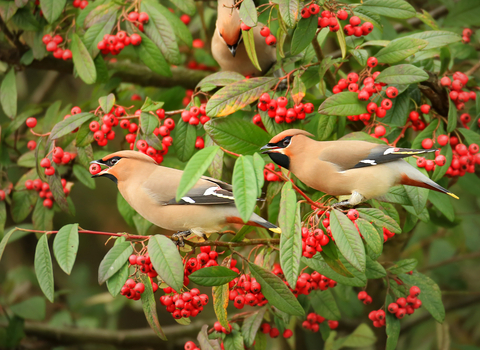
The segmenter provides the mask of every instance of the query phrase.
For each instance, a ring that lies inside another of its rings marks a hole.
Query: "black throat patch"
[[[114,175],[110,174],[104,174],[100,175],[100,177],[104,177],[108,178],[114,182],[114,183],[118,185],[118,181],[116,177]]]
[[[288,170],[289,168],[290,160],[289,162],[289,157],[285,155],[280,153],[276,153],[272,152],[273,153],[268,153],[268,154],[272,160],[274,162],[280,166]]]

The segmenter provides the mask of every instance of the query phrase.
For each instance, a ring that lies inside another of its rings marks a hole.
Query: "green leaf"
[[[13,67],[5,76],[1,84],[0,91],[0,100],[3,110],[8,117],[12,119],[16,117],[17,113],[17,92],[15,71]]]
[[[348,273],[349,272],[352,277],[347,277],[333,270],[327,263],[324,259],[321,254],[315,254],[313,258],[309,259],[303,257],[302,261],[310,267],[321,274],[342,284],[359,287],[365,286],[367,281],[366,276],[348,264],[348,269],[344,266]],[[346,261],[343,256],[339,256],[340,262]]]
[[[221,325],[227,329],[229,329],[229,323],[227,319],[227,308],[229,300],[229,288],[228,284],[224,284],[220,286],[214,286],[212,289],[212,294],[214,310],[217,318]]]
[[[140,45],[133,46],[139,57],[147,67],[155,73],[163,76],[170,77],[172,76],[171,68],[170,67],[162,53],[152,40],[151,40],[143,33],[139,32],[139,34],[142,38],[142,41]]]
[[[464,128],[458,128],[458,131],[464,136],[467,143],[470,144],[475,144],[473,143],[480,145],[480,135],[474,131]],[[449,164],[448,160],[446,164]]]
[[[93,132],[91,132],[88,124],[84,123],[79,129],[77,133],[76,134],[76,138],[75,143],[77,147],[84,147],[90,145],[94,140],[93,136]]]
[[[406,84],[417,83],[428,79],[428,74],[424,70],[409,64],[401,64],[403,65],[398,65],[387,68],[381,72],[376,79],[376,82],[382,82],[388,84]]]
[[[319,120],[318,123],[316,136],[319,141],[323,141],[327,140],[334,131],[337,125],[337,119],[339,119],[335,116],[323,115],[318,115]]]
[[[93,60],[84,44],[76,33],[72,34],[72,39],[70,47],[72,52],[72,57],[75,68],[78,74],[83,81],[87,84],[91,84],[95,83],[97,78],[95,66]]]
[[[144,134],[149,135],[153,133],[155,129],[159,126],[159,122],[158,117],[155,116],[149,113],[142,112],[140,116],[140,122],[141,128]]]
[[[386,215],[381,210],[374,208],[357,208],[358,212],[360,213],[360,217],[368,221],[368,222],[372,222],[380,227],[384,227],[390,231],[396,233],[401,233],[401,229],[394,219]]]
[[[204,78],[198,83],[196,88],[199,88],[206,84],[212,84],[216,86],[224,86],[245,79],[245,77],[239,73],[228,71],[221,71],[209,75]]]
[[[35,229],[44,231],[48,231],[52,230],[53,226],[53,222],[54,210],[48,208],[44,206],[42,200],[37,200],[32,216],[32,221]]]
[[[220,286],[229,282],[238,277],[237,273],[226,267],[222,266],[213,266],[200,269],[192,273],[189,277],[190,281],[202,286],[210,286],[208,287],[216,286]]]
[[[208,168],[212,162],[217,152],[221,148],[218,146],[211,146],[203,149],[196,153],[189,161],[186,165],[176,192],[176,201],[179,202],[183,196],[187,194],[199,180]]]
[[[255,338],[262,322],[266,311],[266,307],[262,307],[256,312],[249,316],[244,319],[241,330],[245,344],[247,348],[251,347],[255,341]]]
[[[80,12],[78,18],[80,26],[84,25],[86,29],[94,25],[99,23],[103,23],[109,20],[112,12],[116,12],[120,7],[117,3],[111,1],[107,1],[102,4],[93,4],[94,6],[90,8],[88,7]],[[88,13],[82,23],[81,17],[86,10]]]
[[[217,119],[212,119],[204,125],[206,131],[217,145],[232,152],[245,155],[248,154],[253,154],[258,151],[263,146],[269,142],[270,136],[260,128],[250,122],[236,118],[221,118]],[[175,142],[179,142],[177,138]]]
[[[296,55],[303,51],[312,41],[315,37],[316,31],[318,27],[318,15],[313,15],[306,19],[301,19],[298,23],[293,34],[291,48],[291,55]]]
[[[35,296],[14,305],[10,306],[10,310],[16,315],[24,319],[28,319],[37,321],[41,321],[45,319],[46,311],[46,306],[45,299],[40,296]]]
[[[179,293],[183,286],[184,274],[184,269],[182,259],[174,243],[167,237],[163,235],[155,235],[150,238],[148,245],[148,251],[153,266],[161,279],[176,291]]]
[[[53,303],[54,299],[54,282],[52,262],[48,244],[48,234],[43,234],[38,241],[36,248],[34,262],[34,267],[36,276],[42,291],[49,301]]]
[[[450,198],[441,193],[434,191],[429,191],[429,193],[428,198],[435,208],[437,208],[449,221],[454,222],[455,218],[455,213],[454,208],[451,202]]]
[[[105,114],[106,114],[110,113],[116,101],[115,96],[113,93],[108,94],[110,95],[100,97],[98,100],[100,106]]]
[[[83,38],[86,47],[94,59],[100,51],[97,46],[100,41],[103,41],[104,36],[111,33],[116,23],[117,19],[117,8],[113,7],[109,7],[108,16],[105,20],[95,24],[88,28]]]
[[[366,258],[366,277],[369,279],[377,279],[382,278],[387,276],[387,274],[385,270],[381,264],[376,261],[372,260],[368,255]]]
[[[145,219],[137,213],[135,213],[132,218],[136,229],[138,234],[141,235],[147,235],[147,233],[150,228],[153,224]]]
[[[133,217],[134,216],[136,212],[128,203],[123,197],[119,191],[117,194],[117,208],[120,213],[129,226],[134,226]]]
[[[119,244],[112,247],[107,253],[101,262],[99,268],[98,276],[98,280],[99,284],[101,284],[114,275],[124,264],[132,253],[133,249],[129,242],[124,242]],[[153,257],[152,260],[153,263]]]
[[[337,36],[337,38],[341,51],[342,55],[342,59],[345,59],[347,51],[347,48],[345,36],[343,29],[341,26],[341,24],[338,20],[338,25],[340,26],[339,30],[336,32]]]
[[[298,301],[282,280],[271,272],[259,266],[249,262],[249,268],[252,275],[261,286],[262,292],[270,304],[282,311],[295,316],[305,317],[305,312]]]
[[[167,341],[167,338],[163,331],[159,322],[156,306],[155,297],[153,291],[152,285],[149,277],[145,274],[141,274],[141,280],[145,287],[145,291],[141,295],[142,307],[147,321],[154,332],[161,340]]]
[[[95,186],[95,181],[91,176],[91,175],[88,170],[83,167],[83,166],[78,164],[74,164],[73,167],[73,173],[78,180],[87,187],[91,189],[95,189],[96,185]]]
[[[318,111],[320,114],[329,115],[343,116],[358,115],[366,112],[366,104],[358,99],[358,94],[354,92],[343,92],[331,96],[324,101],[320,106]]]
[[[279,223],[282,233],[280,236],[280,262],[285,278],[293,290],[295,288],[300,270],[300,261],[302,254],[302,245],[301,228],[302,222],[300,212],[300,204],[297,205],[296,196],[295,192],[292,188],[291,182],[287,182],[283,187],[281,196],[279,216]]]
[[[320,315],[330,320],[339,320],[341,317],[340,311],[332,294],[330,290],[328,289],[324,291],[317,291],[311,294],[311,304],[315,312]]]
[[[245,348],[242,335],[241,333],[234,329],[230,334],[226,335],[223,342],[224,344],[225,349],[232,350],[244,350]]]
[[[396,98],[392,100],[392,106],[390,110],[388,110],[386,116],[383,118],[382,122],[388,125],[392,126],[396,126],[403,127],[407,121],[410,110],[410,100],[411,102],[410,94],[407,92],[402,93]]]
[[[426,276],[418,272],[414,271],[412,275],[405,274],[400,277],[406,283],[410,285],[414,285],[420,288],[421,294],[417,297],[422,301],[422,305],[426,308],[437,322],[443,323],[445,316],[445,309],[442,300],[442,295],[439,287],[433,280]]]
[[[388,268],[388,271],[393,274],[397,274],[396,275],[409,272],[414,270],[417,265],[417,260],[415,259],[404,259],[399,261],[398,261],[392,266]]]
[[[446,173],[448,169],[449,168],[445,165],[446,166],[436,166],[431,178],[433,181],[437,181],[441,179]],[[446,164],[451,164],[452,159],[453,155],[452,149],[449,143],[448,145],[443,146],[440,152],[440,154],[445,156],[446,158]],[[460,131],[462,130],[461,128]]]
[[[454,131],[456,129],[457,125],[457,110],[455,104],[449,98],[448,122],[447,127],[447,132],[450,133]]]
[[[209,100],[206,107],[206,112],[209,117],[220,117],[229,115],[245,107],[258,99],[264,92],[268,90],[278,82],[278,79],[265,77],[246,79],[227,85],[215,93]]]
[[[70,224],[62,227],[56,235],[54,241],[53,247],[54,255],[60,267],[65,273],[70,274],[75,262],[77,254],[79,243],[78,228],[78,224]]]
[[[55,140],[70,133],[74,130],[79,127],[84,123],[93,118],[95,115],[87,112],[83,112],[75,115],[73,115],[62,121],[56,124],[52,130],[49,139],[51,140]]]
[[[436,48],[442,47],[452,43],[461,41],[462,40],[461,36],[453,32],[447,31],[423,31],[418,33],[412,34],[405,37],[402,39],[412,39],[410,38],[420,39],[424,40],[428,42],[427,46],[422,49],[426,50],[430,50]]]
[[[374,345],[377,339],[374,333],[368,325],[362,322],[350,335],[349,334],[341,344],[342,347],[351,347],[355,348],[366,347]]]
[[[332,235],[339,250],[346,260],[351,263],[353,267],[362,272],[365,272],[365,249],[361,237],[350,219],[340,211],[332,209],[330,217],[330,223]]]
[[[425,188],[416,187],[412,186],[404,185],[407,194],[417,215],[421,214],[425,208],[428,198],[429,190]],[[406,160],[413,166],[417,165],[416,164],[416,158],[411,158]],[[424,169],[419,169],[424,175],[429,176]]]
[[[386,350],[394,350],[397,348],[397,344],[400,332],[400,320],[393,314],[389,312],[386,312],[386,329],[387,339]],[[386,297],[385,306],[396,301],[389,293]]]
[[[0,237],[2,237],[3,239],[5,223],[7,218],[7,215],[5,201],[1,201],[3,202],[0,202]]]
[[[8,22],[11,19],[18,9],[18,8],[13,1],[0,1],[0,14],[4,22]]]
[[[425,24],[435,30],[438,30],[439,28],[438,24],[437,23],[430,13],[422,9],[422,13],[418,13],[417,11],[416,17],[422,21]]]
[[[449,11],[444,23],[445,26],[457,26],[464,27],[477,24],[480,16],[480,3],[475,0],[461,0],[455,3]]]
[[[189,15],[192,16],[195,14],[196,10],[196,8],[194,0],[170,0],[177,8]]]
[[[257,189],[257,195],[259,198],[262,194],[262,189],[264,185],[265,180],[264,173],[265,162],[262,157],[258,153],[254,153],[253,158],[252,160],[256,177]]]
[[[179,160],[184,162],[189,160],[192,156],[195,150],[196,130],[195,126],[185,122],[179,121],[175,128],[175,141],[173,145],[177,156]]]
[[[394,18],[406,19],[410,18],[415,17],[416,13],[415,9],[408,3],[403,0],[390,0],[386,1],[382,0],[366,0],[356,9],[365,9],[370,12],[376,14]]]
[[[432,121],[423,131],[418,134],[412,143],[412,148],[414,149],[421,148],[421,144],[423,140],[423,139],[432,137],[434,130],[437,130],[439,126],[440,120],[438,122]]]
[[[180,52],[178,46],[175,35],[174,30],[162,11],[161,5],[153,1],[142,1],[141,6],[141,10],[149,14],[149,22],[144,25],[145,34],[155,43],[169,63],[174,64],[180,64],[181,62]]]
[[[415,53],[426,47],[429,43],[425,40],[410,38],[402,38],[397,40],[392,41],[385,47],[380,50],[375,56],[377,58],[379,63],[386,63],[390,64],[398,62],[403,60],[411,56]]]
[[[107,278],[106,284],[109,291],[112,296],[115,297],[120,293],[121,289],[125,284],[126,280],[128,279],[129,273],[129,263],[130,262],[126,261],[119,271],[116,272],[113,276],[108,279]]]
[[[33,209],[37,200],[38,194],[30,191],[22,190],[24,191],[14,191],[12,196],[12,200],[11,213],[14,222],[18,223],[24,220],[30,213]]]
[[[253,163],[249,158],[242,156],[236,160],[233,172],[232,179],[233,193],[236,207],[239,212],[240,216],[245,223],[249,221],[255,207],[257,199],[257,186],[252,186],[252,184],[256,184],[256,177]]]
[[[241,17],[242,22],[246,24],[247,26],[252,27],[256,26],[258,21],[257,14],[257,12],[255,4],[252,0],[244,0],[241,4],[239,11],[240,19]]]
[[[40,0],[41,9],[44,17],[49,23],[53,23],[61,14],[66,4],[66,0]]]
[[[383,240],[380,236],[378,232],[367,220],[360,218],[355,221],[362,235],[366,242],[373,252],[377,254],[381,254],[383,247]]]
[[[369,55],[367,50],[359,49],[353,49],[355,50],[350,50],[350,51],[353,56],[361,66],[366,66]]]
[[[149,97],[147,96],[144,103],[141,108],[140,108],[142,112],[153,112],[163,107],[164,103],[165,102],[158,102],[154,101]]]
[[[370,22],[371,23],[382,32],[383,32],[383,26],[381,23],[381,17],[375,13],[369,12],[367,7],[366,7],[359,6],[354,8],[354,15],[358,16],[360,19],[366,22]],[[371,40],[364,44],[365,45],[370,42],[370,43],[375,42],[380,42],[380,40]]]
[[[208,330],[209,326],[206,324],[202,326],[201,330],[198,334],[197,336],[197,340],[199,344],[200,349],[205,350],[221,350],[220,344],[218,339],[209,339]]]
[[[1,241],[0,242],[0,262],[2,257],[6,246],[7,245],[10,238],[15,231],[17,231],[16,227],[4,235]]]
[[[170,9],[164,6],[158,2],[154,0],[149,0],[150,4],[156,7],[157,10],[167,19],[171,26],[174,32],[176,38],[184,42],[187,46],[191,48],[193,40],[192,34],[188,27],[181,21],[179,16],[171,12]]]
[[[279,10],[282,18],[285,23],[288,27],[292,28],[296,25],[297,21],[300,10],[300,5],[298,0],[276,0],[275,2],[279,4]]]

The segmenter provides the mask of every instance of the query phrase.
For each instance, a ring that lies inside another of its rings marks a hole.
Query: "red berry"
[[[372,68],[377,66],[378,64],[378,59],[375,57],[369,57],[367,61],[367,65]]]
[[[311,13],[308,8],[303,8],[301,11],[301,17],[305,19],[309,18],[311,15]]]
[[[149,19],[149,17],[147,13],[143,12],[141,12],[138,17],[138,21],[143,23],[147,23]]]
[[[348,12],[342,9],[337,12],[337,15],[338,19],[342,20],[346,20],[348,17]]]
[[[137,46],[141,44],[142,40],[141,36],[138,34],[132,34],[130,37],[130,38],[132,45]]]
[[[412,286],[410,289],[410,295],[416,297],[418,297],[420,294],[420,288],[416,286]]]
[[[52,41],[52,36],[48,34],[45,34],[42,38],[42,42],[46,45],[50,42]]]
[[[399,307],[397,303],[390,303],[388,307],[388,311],[393,314],[394,314],[398,311]]]
[[[448,142],[449,140],[447,135],[440,135],[437,137],[437,141],[440,146],[445,146]]]
[[[275,338],[279,336],[280,332],[277,328],[271,328],[269,334],[271,338]]]
[[[141,294],[143,293],[145,289],[145,285],[142,283],[137,283],[134,288],[134,290],[140,293]]]
[[[270,34],[270,29],[266,26],[264,27],[260,30],[260,34],[264,37],[268,37]]]
[[[420,107],[421,112],[425,114],[428,114],[430,111],[431,106],[426,104],[422,105]]]
[[[31,117],[27,119],[26,122],[27,127],[32,128],[33,128],[37,125],[37,121],[36,118],[32,117]]]
[[[330,320],[329,319],[328,324],[329,326],[332,330],[337,328],[339,324],[339,322],[338,321]]]
[[[309,6],[309,10],[312,15],[315,15],[319,13],[320,11],[320,7],[316,4],[312,4]]]
[[[271,326],[267,323],[263,323],[261,326],[261,332],[265,334],[269,333],[271,329]]]
[[[358,26],[361,22],[360,18],[356,16],[352,16],[349,21],[349,23],[353,26]]]
[[[276,37],[274,35],[270,35],[266,37],[265,41],[267,45],[272,46],[276,44]]]
[[[287,339],[293,336],[293,334],[292,330],[288,329],[285,329],[284,334],[283,332],[283,336],[286,340]]]
[[[54,52],[57,48],[57,43],[53,41],[51,41],[47,44],[46,49],[49,52]]]
[[[43,158],[40,163],[40,166],[44,168],[47,168],[51,166],[51,163],[49,159],[47,158]]]
[[[395,87],[391,86],[386,89],[386,93],[387,97],[392,98],[396,98],[398,95],[398,89]]]
[[[437,156],[436,156],[435,160],[435,164],[439,166],[442,166],[446,164],[446,157],[443,155],[439,155]]]
[[[386,110],[387,110],[391,109],[393,105],[391,100],[387,99],[383,99],[381,103],[381,107]]]
[[[442,77],[440,81],[441,85],[445,87],[449,87],[451,85],[451,81],[450,78],[449,78],[445,76],[446,77]]]
[[[433,140],[429,138],[425,138],[427,139],[422,140],[422,143],[421,144],[424,149],[431,149],[433,146]]]
[[[363,291],[362,291],[358,293],[358,299],[360,300],[364,300],[368,296],[367,292]]]
[[[129,258],[129,263],[132,265],[136,265],[137,263],[137,256],[134,254],[132,254]]]
[[[30,150],[35,150],[37,145],[36,142],[37,141],[31,140],[27,143],[27,148]]]
[[[380,125],[376,127],[374,132],[377,137],[381,137],[385,135],[386,134],[386,130],[384,126]]]
[[[374,102],[370,102],[367,106],[367,111],[370,113],[375,113],[377,109],[377,104]]]

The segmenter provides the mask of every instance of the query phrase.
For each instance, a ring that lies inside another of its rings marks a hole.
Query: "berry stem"
[[[397,138],[391,143],[392,144],[390,145],[395,147],[399,140],[405,136],[406,129],[407,130],[410,126],[410,122],[407,122],[404,127],[403,127],[401,132]]]

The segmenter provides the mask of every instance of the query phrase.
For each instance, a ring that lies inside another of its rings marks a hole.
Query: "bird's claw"
[[[180,231],[172,235],[172,239],[174,239],[176,245],[180,247],[185,247],[184,238],[190,235],[191,233],[189,230],[187,231]]]

